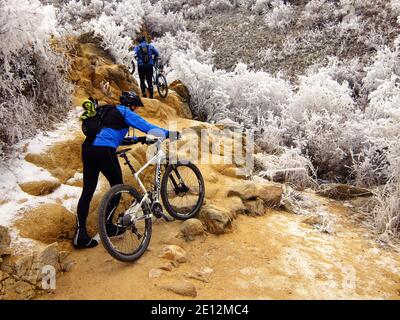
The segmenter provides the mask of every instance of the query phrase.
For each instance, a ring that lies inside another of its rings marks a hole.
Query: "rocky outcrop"
[[[136,91],[139,95],[139,89],[136,81],[129,72],[127,68],[121,65],[116,64],[112,56],[106,51],[101,49],[96,40],[89,33],[76,38],[70,38],[70,49],[68,53],[71,61],[72,69],[70,73],[70,77],[76,88],[75,96],[92,96],[105,103],[116,103],[122,91]]]
[[[2,260],[0,264],[0,299],[11,300],[32,299],[38,291],[53,289],[48,282],[49,286],[43,287],[43,283],[47,283],[44,277],[49,275],[49,280],[54,276],[55,278],[60,271],[65,272],[71,270],[73,263],[68,257],[68,253],[64,251],[59,252],[57,243],[56,242],[46,246],[39,246],[34,252],[24,255],[9,255]]]

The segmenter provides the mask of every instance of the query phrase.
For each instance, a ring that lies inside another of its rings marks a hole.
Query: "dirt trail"
[[[73,251],[71,256],[77,263],[71,272],[66,273],[58,280],[56,293],[43,295],[40,299],[180,299],[187,298],[161,289],[156,285],[166,279],[187,280],[193,283],[197,289],[197,299],[400,299],[400,265],[398,254],[378,247],[365,229],[348,222],[349,216],[346,208],[336,204],[327,204],[329,211],[337,220],[336,231],[334,235],[323,233],[301,222],[305,217],[280,211],[268,210],[265,216],[256,217],[238,216],[234,232],[218,236],[209,234],[203,239],[199,239],[189,242],[176,238],[181,222],[166,223],[159,221],[154,225],[153,237],[149,249],[140,260],[131,264],[120,263],[109,256],[102,246],[86,251]],[[188,261],[170,272],[166,272],[158,279],[148,279],[149,271],[162,265],[165,261],[157,256],[164,244],[178,244],[188,252]],[[213,269],[208,283],[188,278],[187,274],[205,268]]]
[[[194,285],[197,292],[195,299],[330,299],[351,298],[400,299],[400,261],[398,252],[378,246],[372,233],[352,220],[351,211],[341,203],[328,200],[311,193],[303,193],[312,203],[305,215],[299,215],[281,210],[265,209],[265,200],[259,193],[255,198],[251,193],[264,191],[264,197],[269,197],[276,191],[279,201],[283,191],[280,185],[267,189],[257,189],[242,177],[236,175],[237,164],[222,164],[199,165],[205,179],[206,191],[205,205],[223,209],[224,231],[231,231],[221,235],[208,233],[189,242],[177,237],[183,222],[155,221],[150,245],[146,253],[135,263],[127,264],[113,260],[101,245],[93,249],[78,251],[72,249],[71,240],[74,230],[73,215],[81,190],[82,182],[80,148],[83,137],[76,125],[67,140],[52,145],[44,152],[30,154],[28,145],[23,169],[35,170],[41,175],[31,175],[32,181],[15,181],[25,189],[23,193],[19,190],[22,221],[16,222],[13,227],[19,230],[20,235],[39,241],[46,245],[57,242],[60,249],[70,251],[69,258],[76,262],[71,270],[57,277],[57,290],[35,297],[39,299],[185,299],[189,298],[166,290],[161,287],[167,281],[179,283],[186,280]],[[76,97],[76,102],[90,95],[105,94],[103,89],[104,78],[111,84],[109,91],[117,93],[135,82],[125,80],[125,70],[113,64],[106,57],[100,58],[93,44],[84,44],[77,50],[81,58],[75,59]],[[176,130],[191,129],[179,143],[183,144],[198,143],[200,129],[207,128],[211,131],[218,131],[216,126],[192,120],[186,102],[189,98],[185,88],[177,83],[166,99],[144,99],[145,107],[138,112],[147,120],[161,126],[166,126],[168,121],[175,121]],[[178,245],[187,252],[187,262],[179,264],[170,271],[164,271],[159,278],[149,278],[150,270],[164,266],[167,261],[159,257],[159,252],[168,244]],[[100,185],[92,202],[88,222],[88,229],[91,234],[97,232],[97,206],[103,192],[109,187],[104,179],[100,177]],[[334,231],[328,233],[303,220],[317,211],[323,211],[333,223]],[[135,145],[130,152],[133,164],[137,169],[146,159],[147,146]],[[125,183],[133,183],[129,171],[125,166],[123,172]],[[152,169],[143,175],[145,183],[152,180]],[[239,194],[228,196],[234,185],[241,189]],[[213,159],[223,160],[224,151],[220,150]],[[115,73],[120,75],[118,83],[107,78],[116,78]],[[249,216],[242,214],[249,211],[259,216]],[[242,143],[242,135],[232,137]],[[26,286],[26,282],[18,283]]]

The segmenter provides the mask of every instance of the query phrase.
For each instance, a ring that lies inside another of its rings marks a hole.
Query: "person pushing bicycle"
[[[157,49],[151,44],[147,43],[145,35],[140,35],[137,40],[139,44],[133,48],[135,57],[137,61],[139,77],[140,81],[140,86],[142,93],[142,97],[147,97],[146,91],[145,80],[147,83],[150,98],[153,99],[154,92],[152,79],[153,77],[153,67],[155,62],[159,57],[159,53]]]
[[[83,178],[83,189],[78,203],[76,232],[74,237],[73,244],[76,249],[95,247],[99,243],[96,239],[89,236],[86,229],[86,224],[90,203],[96,188],[100,171],[106,177],[111,187],[115,185],[123,183],[122,171],[115,152],[118,146],[125,143],[145,142],[147,137],[125,137],[130,126],[146,133],[150,132],[152,135],[164,138],[169,138],[173,136],[179,136],[179,132],[173,132],[156,126],[148,122],[139,115],[135,113],[136,108],[144,106],[139,96],[132,92],[123,92],[120,98],[120,104],[113,106],[96,107],[96,103],[93,99],[85,100],[83,106],[86,110],[81,117],[83,130],[87,137],[82,146]],[[111,208],[107,215],[106,227],[108,236],[116,236],[124,232],[111,222],[113,213]],[[118,204],[120,198],[117,198],[114,205]],[[93,122],[98,128],[93,129]],[[94,134],[89,134],[89,131],[94,131]]]

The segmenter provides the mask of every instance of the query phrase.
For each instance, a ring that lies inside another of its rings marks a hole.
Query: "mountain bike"
[[[204,200],[205,190],[204,180],[200,171],[194,164],[187,162],[170,163],[161,147],[164,138],[146,139],[146,144],[156,144],[156,153],[149,161],[136,171],[129,160],[127,153],[131,148],[125,148],[115,153],[124,160],[143,193],[139,193],[132,185],[120,184],[113,187],[105,194],[99,206],[99,233],[104,247],[115,259],[125,262],[130,262],[134,261],[144,254],[150,242],[152,230],[152,216],[170,221],[174,220],[164,213],[160,200],[161,199],[165,209],[174,219],[185,220],[195,217],[200,210]],[[155,164],[155,171],[154,182],[151,190],[147,190],[139,176],[148,166]],[[118,233],[114,236],[107,233],[107,221],[111,221],[118,229]]]
[[[166,78],[164,74],[164,67],[163,65],[159,63],[159,59],[155,59],[155,62],[153,66],[153,78],[152,76],[153,85],[157,87],[157,90],[160,96],[160,97],[165,98],[168,94],[168,84]],[[135,73],[136,67],[135,62],[132,60],[130,69],[129,70],[132,75]],[[146,83],[146,87],[147,89],[147,85]]]

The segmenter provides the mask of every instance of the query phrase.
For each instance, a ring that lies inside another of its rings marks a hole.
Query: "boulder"
[[[187,261],[187,258],[185,250],[180,247],[176,245],[166,245],[161,251],[159,255],[159,257],[170,260],[175,261],[179,263],[183,263]]]
[[[271,207],[279,207],[281,204],[283,192],[283,189],[281,185],[271,184],[262,184],[257,186],[258,194],[258,198],[262,200],[266,206]]]
[[[372,196],[373,195],[371,191],[367,189],[363,188],[355,187],[350,185],[344,184],[339,184],[333,183],[331,184],[325,184],[320,187],[320,191],[317,192],[319,195],[333,199],[338,200],[347,200],[352,198]]]
[[[195,286],[190,282],[185,280],[181,280],[181,281],[176,280],[174,281],[170,281],[166,283],[160,285],[160,288],[164,290],[170,291],[183,296],[194,297],[198,296],[197,295],[197,291]]]
[[[258,184],[252,181],[247,180],[240,183],[235,184],[228,190],[227,197],[239,197],[244,203],[248,201],[253,201],[262,200],[266,206],[271,207],[278,207],[281,205],[283,190],[281,185],[273,184]],[[254,207],[255,201],[247,206]],[[260,202],[257,203],[258,209],[260,209]]]
[[[233,218],[231,214],[223,209],[217,207],[213,205],[206,205],[202,207],[200,213],[199,218],[203,223],[207,231],[214,234],[222,234],[231,231],[233,227]]]
[[[153,279],[158,278],[165,272],[163,270],[155,268],[154,268],[150,270],[148,275],[149,279]]]
[[[187,240],[191,240],[195,239],[196,236],[199,236],[204,235],[204,227],[201,221],[197,219],[190,219],[183,222],[180,228],[180,233],[183,237],[183,238]]]
[[[264,201],[260,199],[255,200],[247,201],[244,204],[246,208],[245,211],[246,214],[252,216],[260,216],[265,214],[265,210]]]
[[[41,181],[35,181],[24,183],[19,184],[20,188],[25,192],[31,195],[36,196],[40,196],[47,195],[53,192],[61,185],[58,181],[50,180],[45,180]]]

